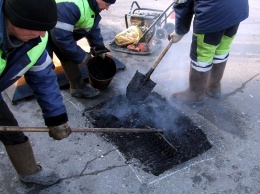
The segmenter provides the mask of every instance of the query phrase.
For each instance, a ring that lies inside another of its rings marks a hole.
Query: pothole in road
[[[112,143],[122,154],[125,158],[126,162],[139,168],[146,172],[157,176],[179,164],[183,163],[209,150],[212,146],[208,140],[206,134],[187,117],[181,112],[172,106],[158,94],[154,92],[143,102],[136,104],[131,104],[123,94],[112,98],[86,110],[90,114],[93,119],[93,123],[94,127],[101,128],[129,128],[148,128],[163,129],[163,134],[159,133],[104,133],[100,135],[108,142]]]

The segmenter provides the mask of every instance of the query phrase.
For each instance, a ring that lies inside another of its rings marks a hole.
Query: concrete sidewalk
[[[73,133],[66,139],[59,141],[52,140],[47,133],[25,133],[29,136],[37,160],[42,166],[56,169],[62,179],[56,184],[49,187],[45,187],[32,184],[24,184],[19,181],[2,144],[0,146],[0,193],[31,194],[39,193],[44,194],[140,194],[179,194],[186,193],[193,194],[197,193],[226,194],[255,194],[260,193],[260,168],[259,164],[260,158],[259,150],[260,144],[260,113],[259,109],[260,99],[259,81],[260,77],[260,2],[256,0],[250,0],[250,17],[242,23],[232,46],[229,60],[227,65],[222,84],[222,90],[223,96],[220,100],[208,99],[204,105],[199,107],[189,107],[169,101],[174,106],[183,111],[196,125],[201,127],[214,147],[201,155],[177,166],[158,176],[144,172],[137,167],[126,163],[125,159],[116,147],[105,141],[95,133]],[[62,93],[68,112],[70,126],[74,128],[92,127],[91,119],[86,109],[91,107],[111,97],[125,93],[127,85],[137,70],[145,74],[152,65],[161,49],[146,57],[111,51],[114,56],[126,65],[126,69],[118,72],[107,89],[103,90],[99,98],[90,100],[71,98],[68,89],[62,89]],[[182,41],[172,46],[150,78],[157,83],[154,91],[169,100],[172,93],[186,88],[188,84],[189,58],[189,51],[191,36],[191,32],[184,37]],[[107,46],[115,35],[125,29],[124,15],[129,12],[132,1],[128,0],[120,0],[107,11],[102,12],[103,19],[101,26]],[[44,126],[40,108],[34,98],[27,99],[20,101],[15,105],[11,103],[7,96],[3,94],[6,101],[18,120],[20,126]],[[168,0],[149,1],[145,0],[138,0],[139,6],[147,8],[164,9],[172,2]]]

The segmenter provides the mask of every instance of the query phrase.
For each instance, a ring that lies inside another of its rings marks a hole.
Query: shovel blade
[[[129,83],[126,90],[126,96],[129,101],[132,102],[144,101],[150,94],[154,87],[155,87],[156,83],[144,75],[137,71],[136,71],[135,75]]]

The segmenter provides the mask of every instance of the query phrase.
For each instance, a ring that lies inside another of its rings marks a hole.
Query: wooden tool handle
[[[151,75],[160,62],[167,52],[174,42],[174,41],[172,38],[166,47],[165,47],[156,60],[153,65],[150,69],[145,75],[147,79],[149,79]]]
[[[84,132],[103,133],[151,133],[158,132],[162,133],[162,130],[158,129],[148,128],[71,128],[72,132]],[[0,132],[49,132],[49,129],[46,127],[26,127],[8,126],[0,126]]]
[[[167,52],[174,42],[174,39],[171,39],[166,47],[165,47],[156,60],[153,66],[152,65],[152,69],[155,69],[158,65]]]

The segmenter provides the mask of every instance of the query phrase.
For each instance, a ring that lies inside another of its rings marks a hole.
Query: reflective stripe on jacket
[[[20,65],[24,68],[19,71],[21,72],[16,72],[17,74],[12,77],[11,80],[16,79],[20,77],[26,73],[37,61],[40,55],[45,49],[47,44],[48,36],[45,36],[43,39],[42,37],[40,43],[36,46],[30,49],[26,54],[28,57],[28,61],[29,59],[27,66]],[[1,57],[0,69],[0,75],[1,75],[5,68],[7,63],[5,59]],[[2,56],[3,53],[0,49],[0,56]],[[49,63],[51,63],[50,60]],[[37,69],[36,66],[35,68]]]
[[[99,25],[101,18],[99,14],[99,10],[93,10],[88,2],[96,0],[74,0],[76,1],[68,0],[56,0],[58,12],[58,21],[55,27],[50,31],[50,35],[53,42],[66,57],[70,60],[77,64],[82,63],[85,58],[86,54],[84,49],[79,46],[78,45],[73,33],[76,32],[80,33],[82,37],[86,37],[90,46],[96,46],[104,44],[103,39]]]
[[[64,105],[57,81],[57,77],[55,73],[52,68],[53,66],[52,60],[45,49],[47,39],[47,35],[44,39],[38,38],[27,42],[10,54],[8,56],[6,59],[1,58],[1,62],[0,66],[3,66],[2,62],[5,62],[5,68],[0,77],[0,92],[4,91],[7,88],[16,82],[20,78],[24,75],[26,82],[32,90],[42,110],[43,116],[45,119],[50,120],[49,118],[58,116],[66,113],[66,109]],[[2,96],[0,94],[0,100],[2,100]],[[63,123],[68,122],[65,119]],[[2,49],[0,53],[3,53]]]
[[[56,0],[57,5],[60,3],[64,3],[73,4],[77,5],[80,11],[80,16],[78,20],[75,25],[76,28],[84,29],[88,29],[92,28],[94,24],[95,14],[90,7],[89,4],[87,0]],[[66,23],[58,20],[59,22],[60,23],[66,25],[71,25],[74,29],[74,25],[69,24],[71,23]],[[59,12],[63,11],[62,10],[62,8],[59,8]],[[60,14],[62,14],[61,12]],[[57,25],[56,26],[57,28]]]
[[[33,91],[36,98],[42,110],[43,116],[45,120],[45,123],[49,123],[53,126],[65,123],[68,120],[66,111],[57,81],[57,77],[53,69],[53,63],[45,49],[48,37],[48,33],[43,39],[39,37],[24,43],[20,46],[8,53],[6,46],[7,41],[5,35],[6,30],[5,27],[5,18],[3,10],[3,0],[0,0],[0,66],[2,70],[0,77],[0,101],[3,100],[1,92],[16,82],[23,74],[27,83]],[[55,119],[59,117],[59,120]]]

